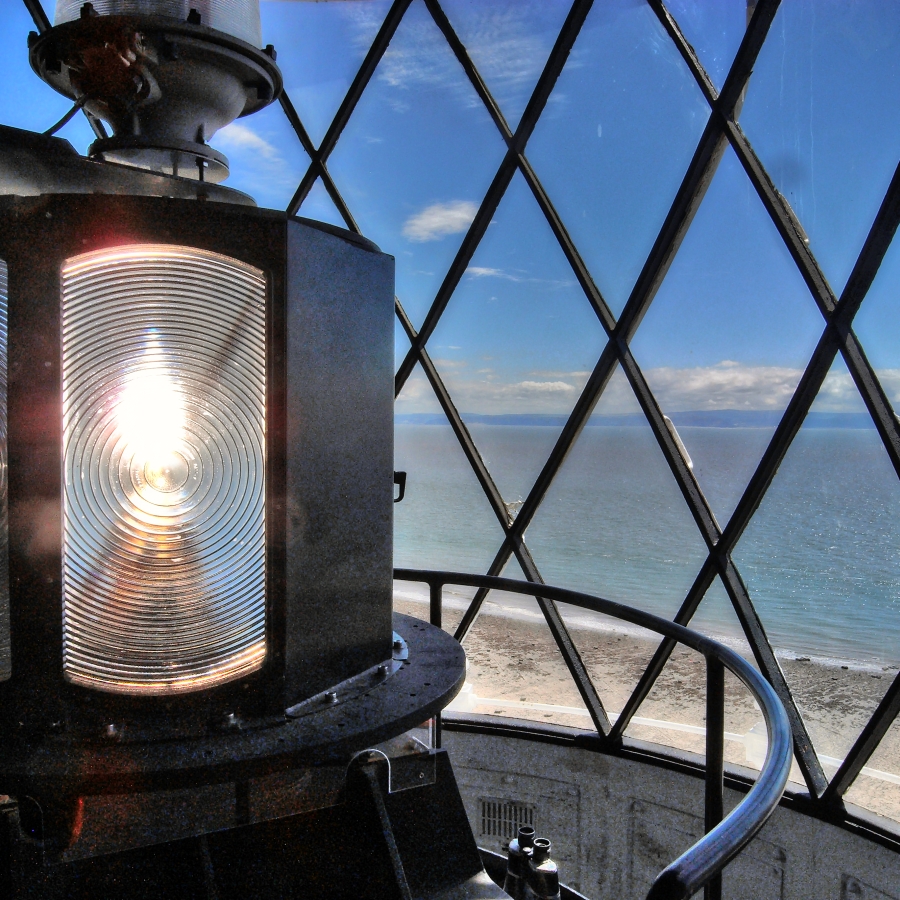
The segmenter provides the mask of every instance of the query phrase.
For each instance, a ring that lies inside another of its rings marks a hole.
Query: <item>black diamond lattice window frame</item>
[[[674,621],[687,626],[717,574],[721,578],[760,668],[779,694],[791,722],[796,757],[816,812],[831,817],[900,711],[900,673],[895,679],[833,778],[829,782],[745,585],[731,555],[773,479],[839,352],[872,418],[896,473],[900,476],[900,423],[851,326],[900,222],[900,169],[899,165],[840,298],[834,294],[811,251],[790,206],[776,188],[736,120],[747,83],[781,0],[758,0],[721,92],[717,90],[662,0],[646,0],[688,66],[712,112],[679,189],[619,319],[615,319],[524,152],[594,0],[574,0],[516,130],[511,129],[437,0],[422,0],[506,143],[506,153],[419,330],[415,330],[398,297],[395,312],[411,344],[396,373],[395,395],[399,394],[417,364],[423,369],[503,531],[503,540],[487,573],[498,576],[513,555],[531,582],[544,583],[523,536],[618,365],[622,366],[709,552]],[[730,144],[781,236],[822,315],[825,325],[812,357],[755,472],[724,529],[720,527],[628,346],[653,299]],[[515,518],[510,513],[429,355],[426,347],[517,170],[525,179],[606,334],[608,341],[542,470]],[[349,229],[360,230],[328,170],[327,162],[413,0],[394,1],[320,145],[316,148],[286,92],[280,99],[283,110],[311,162],[286,210],[295,215],[319,178]],[[619,745],[623,732],[650,691],[674,648],[674,641],[663,640],[613,726],[555,604],[537,595],[536,599],[604,744],[610,748]],[[462,640],[475,622],[488,591],[478,590],[455,635]],[[51,26],[39,0],[23,0],[40,31]],[[89,121],[97,136],[104,134],[101,122]]]

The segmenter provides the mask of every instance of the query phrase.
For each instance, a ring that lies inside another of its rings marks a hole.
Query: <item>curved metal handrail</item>
[[[469,586],[529,595],[593,611],[634,624],[670,638],[699,652],[707,660],[707,698],[714,697],[719,708],[712,711],[724,730],[724,669],[728,669],[747,687],[761,708],[767,729],[768,749],[758,779],[743,801],[725,818],[721,817],[723,764],[721,749],[723,735],[714,735],[711,726],[707,730],[706,802],[706,835],[657,875],[646,900],[683,900],[708,885],[717,897],[721,891],[721,871],[757,833],[776,808],[784,792],[792,760],[792,739],[787,715],[775,691],[754,668],[732,650],[694,631],[652,614],[609,600],[562,588],[498,577],[430,570],[394,569],[394,580],[427,583],[431,591],[433,613],[445,585]],[[708,727],[714,717],[707,713]]]

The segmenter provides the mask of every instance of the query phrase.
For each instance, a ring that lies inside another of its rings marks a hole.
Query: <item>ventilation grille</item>
[[[166,694],[197,690],[240,677],[261,667],[265,653],[265,281],[262,272],[223,256],[184,247],[138,245],[91,253],[67,260],[62,277],[64,465],[63,590],[64,673],[70,682],[117,693]]]
[[[519,826],[530,826],[535,827],[535,808],[529,805],[507,801],[481,798],[480,802],[481,810],[481,827],[480,836],[498,838],[508,841],[517,836]]]

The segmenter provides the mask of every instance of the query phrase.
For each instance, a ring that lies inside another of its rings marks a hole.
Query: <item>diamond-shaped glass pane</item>
[[[396,404],[395,451],[395,470],[407,472],[406,497],[394,507],[394,563],[396,567],[409,567],[481,573],[487,570],[502,541],[503,533],[465,456],[424,375],[417,369],[409,379]]]
[[[564,422],[574,406],[605,344],[605,335],[523,178],[516,174],[464,276],[427,346],[481,450],[505,500],[514,505],[524,500],[548,456]]]
[[[679,608],[705,557],[707,551],[656,441],[621,371],[615,372],[592,417],[562,467],[525,536],[548,582],[594,594],[671,618]]]
[[[266,208],[283,209],[288,205],[310,161],[280,106],[276,103],[259,112],[251,118],[237,120],[219,131],[210,140],[211,145],[227,155],[231,172],[224,186],[245,192],[254,198],[259,206]]]
[[[260,4],[264,43],[272,43],[278,52],[277,61],[283,75],[285,88],[313,142],[319,144],[346,94],[390,7],[390,0],[369,0],[365,3],[269,2]]]
[[[422,322],[503,157],[504,143],[421,0],[416,0],[403,20],[329,161],[329,169],[364,234],[397,256],[396,289],[415,325]]]
[[[442,7],[511,128],[515,129],[571,6],[570,0],[502,0],[486,3],[482,0],[444,0]]]
[[[695,474],[721,524],[725,524],[751,476],[800,378],[824,326],[807,288],[731,149],[725,154],[690,229],[631,346],[664,412],[670,416],[693,461]]]
[[[616,313],[622,309],[656,237],[693,154],[708,117],[708,107],[681,56],[646,3],[595,3],[528,145],[527,154],[608,304]]]
[[[666,5],[687,40],[695,50],[701,63],[715,85],[722,88],[734,57],[744,35],[752,0],[719,0],[712,2],[705,0],[666,0]]]
[[[683,645],[677,645],[658,680],[625,731],[630,736],[701,754],[705,753],[706,689],[706,664],[703,656]],[[752,746],[753,738],[744,739],[761,716],[750,693],[734,675],[726,673],[725,724],[725,757],[727,762],[739,765],[748,765],[747,746]],[[752,664],[752,654],[720,580],[716,577],[708,590],[688,627],[703,631],[736,651]]]
[[[657,648],[661,638],[654,632],[632,625],[614,617],[606,616],[568,604],[560,604],[560,610],[572,638],[610,719],[614,723],[620,714]]]
[[[875,278],[853,322],[853,329],[863,345],[866,354],[895,410],[900,408],[900,289],[900,240],[895,239],[886,254]]]
[[[867,416],[843,362],[838,357],[802,429],[796,437],[756,515],[733,553],[776,653],[785,657],[785,674],[807,724],[817,752],[832,759],[842,759],[884,693],[884,681],[870,676],[900,662],[900,601],[897,574],[897,523],[900,519],[900,484],[873,425],[866,426]]]
[[[896,820],[900,820],[900,721],[894,721],[877,748],[844,796],[849,803],[856,804],[878,814]],[[884,672],[882,683],[888,682],[892,672]]]
[[[536,601],[531,597],[515,593],[493,591],[488,597],[477,620],[464,640],[468,663],[466,687],[450,707],[450,712],[458,710],[569,726],[594,731],[592,721]],[[511,561],[503,575],[522,580],[523,576],[517,562]]]
[[[776,186],[792,206],[809,237],[811,247],[836,293],[844,286],[896,166],[900,144],[900,6],[889,3],[847,3],[836,0],[799,0],[781,4],[753,70],[740,122]]]

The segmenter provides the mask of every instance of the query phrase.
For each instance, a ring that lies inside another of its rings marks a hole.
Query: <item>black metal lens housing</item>
[[[114,722],[120,735],[202,734],[232,716],[245,723],[283,720],[285,710],[392,657],[392,452],[393,260],[356,235],[267,210],[164,198],[56,195],[0,199],[0,256],[8,272],[9,677],[0,683],[0,721],[5,733],[95,735]]]

